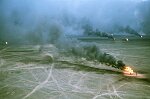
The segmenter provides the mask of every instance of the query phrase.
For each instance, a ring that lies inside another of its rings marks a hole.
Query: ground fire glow
[[[127,66],[125,66],[124,71],[124,73],[129,74],[133,74],[134,72],[131,67]]]
[[[124,70],[123,71],[124,75],[126,76],[138,78],[145,78],[147,77],[143,74],[139,74],[141,73],[134,72],[132,68],[128,66],[125,66]]]

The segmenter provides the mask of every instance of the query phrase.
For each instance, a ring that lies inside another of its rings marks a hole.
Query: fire
[[[133,71],[131,67],[127,66],[125,66],[123,70],[124,75],[126,76],[138,78],[145,78],[147,77],[143,74],[140,74],[136,72]]]
[[[127,66],[124,68],[124,73],[133,74],[134,72],[131,67]]]

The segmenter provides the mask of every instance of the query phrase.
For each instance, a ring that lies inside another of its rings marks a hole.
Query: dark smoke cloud
[[[1,0],[0,3],[0,41],[8,41],[12,43],[59,43],[56,41],[64,41],[61,39],[65,39],[65,35],[71,35],[73,34],[78,35],[83,34],[84,30],[83,26],[86,24],[90,24],[91,25],[93,29],[99,29],[100,31],[107,32],[113,32],[117,34],[116,31],[120,26],[123,27],[129,26],[134,30],[138,32],[141,31],[148,34],[149,32],[149,19],[145,16],[149,15],[149,9],[148,4],[144,4],[142,0],[37,0]],[[145,6],[147,10],[145,12]],[[140,17],[141,15],[142,19]],[[147,2],[149,1],[144,1]]]
[[[88,60],[96,60],[101,63],[104,64],[109,65],[107,66],[111,66],[115,68],[122,69],[120,70],[124,69],[125,65],[123,62],[124,61],[118,60],[116,58],[109,54],[101,51],[100,50],[97,46],[93,44],[91,45],[87,44],[89,45],[79,44],[81,45],[77,44],[79,45],[72,47],[72,49],[70,51],[73,55],[83,57],[87,59]]]
[[[140,33],[139,33],[135,30],[129,26],[124,26],[126,27],[118,27],[118,31],[120,32],[124,32],[129,34],[141,37]]]
[[[0,41],[7,41],[12,44],[17,43],[40,44],[46,43],[50,43],[58,45],[63,48],[72,48],[71,52],[75,55],[87,58],[89,60],[96,60],[107,65],[110,65],[116,68],[122,69],[126,65],[121,61],[116,60],[112,55],[105,53],[101,52],[95,45],[88,45],[84,46],[80,45],[76,46],[72,45],[71,41],[66,40],[66,35],[79,35],[84,34],[85,30],[84,26],[89,25],[94,30],[102,31],[98,34],[100,35],[109,36],[108,32],[109,33],[113,33],[118,34],[121,32],[128,32],[129,34],[133,34],[138,35],[140,32],[148,34],[150,30],[149,29],[150,23],[149,18],[150,14],[149,7],[149,1],[137,0],[0,0]],[[119,31],[120,27],[123,27],[122,31]]]
[[[140,4],[139,5],[139,12],[138,13],[140,21],[142,27],[142,31],[147,34],[150,35],[150,1],[148,0],[146,0]]]

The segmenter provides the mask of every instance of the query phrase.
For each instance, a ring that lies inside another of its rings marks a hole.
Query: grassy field
[[[138,72],[146,75],[146,79],[141,79],[137,78],[124,76],[121,71],[106,65],[100,63],[96,61],[89,61],[82,57],[77,57],[70,54],[62,50],[58,49],[54,46],[49,44],[42,47],[42,51],[40,50],[41,46],[37,45],[12,46],[6,46],[1,47],[0,54],[0,99],[150,99],[150,83],[149,79],[150,61],[149,62],[150,54],[150,40],[139,40],[133,39],[135,40],[129,40],[128,42],[120,40],[113,41],[111,40],[96,40],[84,41],[84,42],[96,44],[103,52],[106,52],[112,55],[117,59],[123,60],[127,65],[131,66],[134,70]]]

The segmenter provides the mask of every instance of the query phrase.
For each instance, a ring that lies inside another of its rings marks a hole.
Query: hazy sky
[[[94,27],[92,28],[97,28],[103,31],[113,31],[115,27],[120,26],[126,26],[128,25],[134,29],[138,31],[142,31],[141,28],[141,24],[143,20],[140,14],[139,10],[139,6],[142,2],[146,2],[148,0],[1,0],[0,3],[0,39],[7,39],[11,37],[12,38],[16,39],[17,38],[13,35],[18,35],[17,39],[18,38],[21,38],[27,34],[38,33],[44,37],[45,37],[49,34],[52,25],[55,24],[55,27],[59,28],[59,31],[63,32],[66,34],[82,34],[83,30],[82,30],[81,26],[84,22],[88,22]]]

